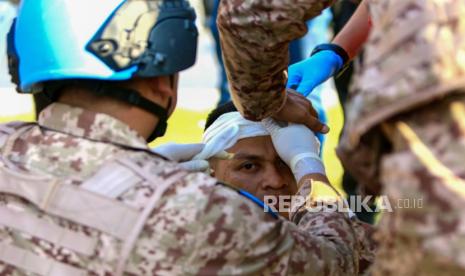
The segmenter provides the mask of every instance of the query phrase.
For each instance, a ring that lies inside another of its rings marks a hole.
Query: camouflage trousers
[[[376,236],[379,244],[375,262],[371,270],[371,275],[465,275],[465,95],[455,95],[411,111],[384,123],[381,128],[384,135],[390,142],[392,149],[381,156],[378,177],[382,187],[381,194],[386,195],[395,210],[383,213]],[[399,202],[408,202],[410,206],[398,206]]]

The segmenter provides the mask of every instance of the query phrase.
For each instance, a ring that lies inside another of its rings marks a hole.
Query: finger
[[[307,116],[305,120],[301,123],[303,124],[313,131],[316,132],[320,132],[324,134],[328,133],[329,131],[329,127],[321,122],[316,118],[315,117]]]
[[[205,144],[201,143],[196,143],[192,144],[180,144],[178,148],[176,149],[177,153],[178,158],[179,156],[179,161],[191,160],[194,156],[201,152],[205,146]]]
[[[302,81],[304,82],[300,82],[300,83],[296,89],[296,91],[300,93],[301,94],[306,97],[312,92],[315,87],[315,83],[312,81]]]
[[[319,139],[318,139],[316,135],[314,137],[314,141],[317,146],[315,147],[319,150],[317,150],[317,155],[320,156],[322,155],[320,155],[321,151],[320,153],[321,148],[321,144]]]
[[[319,117],[319,115],[317,111],[313,106],[314,105],[312,105],[310,100],[308,100],[310,104],[308,108],[309,113],[313,116],[318,119]]]
[[[294,97],[297,103],[304,107],[306,112],[308,110],[312,116],[319,118],[317,110],[314,108],[312,102],[307,98],[302,95],[297,93],[298,92],[294,92],[290,91],[293,92],[288,95],[293,95],[289,97]]]
[[[215,158],[223,160],[228,160],[233,158],[234,156],[234,154],[233,153],[229,153],[225,151],[222,151],[218,153],[213,156]]]
[[[183,161],[192,159],[193,156],[202,151],[205,145],[201,143],[191,144],[183,144],[169,143],[157,147],[151,150],[154,152],[175,161]]]
[[[180,166],[181,167],[186,170],[192,172],[203,172],[208,170],[209,166],[209,162],[205,160],[193,160],[191,161],[183,162],[179,164]]]
[[[278,131],[282,128],[271,118],[266,118],[261,121],[262,124],[269,133],[274,133]]]

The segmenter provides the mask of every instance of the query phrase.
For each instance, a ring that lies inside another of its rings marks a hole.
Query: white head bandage
[[[193,158],[194,160],[201,159],[206,160],[219,153],[233,146],[239,139],[270,135],[269,133],[260,122],[255,122],[244,119],[239,112],[229,112],[218,117],[211,126],[208,127],[203,136],[203,142],[205,146],[203,150]]]

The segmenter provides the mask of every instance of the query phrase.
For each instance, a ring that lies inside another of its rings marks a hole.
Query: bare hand
[[[286,102],[282,108],[272,117],[277,121],[288,122],[299,124],[303,124],[315,132],[320,132],[324,134],[329,133],[329,127],[319,121],[317,112],[313,107],[310,101],[302,95],[291,89],[287,89],[287,97]]]

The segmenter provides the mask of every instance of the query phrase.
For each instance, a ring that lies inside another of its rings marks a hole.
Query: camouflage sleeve
[[[358,260],[357,243],[354,232],[349,221],[340,213],[307,213],[295,224],[282,218],[275,218],[251,201],[238,195],[235,191],[219,186],[212,193],[205,209],[205,213],[197,218],[197,222],[205,227],[196,232],[197,243],[192,261],[196,268],[195,273],[202,275],[258,275],[356,275],[358,270]]]
[[[360,274],[366,273],[371,266],[374,262],[378,245],[377,241],[375,239],[376,228],[372,225],[363,222],[358,220],[353,220],[352,225],[356,234],[357,240],[359,244],[360,259],[359,262],[359,270]]]
[[[228,76],[232,98],[237,108],[244,117],[250,120],[259,120],[269,116],[281,108],[285,101],[285,85],[287,81],[288,51],[289,42],[304,35],[307,29],[305,21],[317,15],[325,8],[331,4],[334,0],[244,0],[240,1],[232,0],[222,0],[219,8],[217,22],[220,34],[225,68]]]

